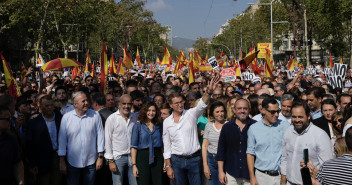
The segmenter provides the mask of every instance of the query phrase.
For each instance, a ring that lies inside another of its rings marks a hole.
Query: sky
[[[162,25],[164,26],[168,25],[172,27],[172,37],[176,36],[195,40],[201,37],[204,38],[210,38],[217,34],[222,25],[228,20],[235,17],[237,14],[241,14],[249,5],[247,4],[253,2],[253,0],[239,0],[235,1],[231,0],[147,0],[146,8],[154,13],[154,19]]]

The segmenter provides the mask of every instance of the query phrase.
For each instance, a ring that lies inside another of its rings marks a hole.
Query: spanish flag
[[[92,70],[91,75],[94,79],[95,77],[95,66],[93,62],[92,66]]]
[[[101,91],[102,92],[105,94],[107,93],[107,83],[108,67],[107,54],[106,49],[105,40],[103,43],[103,47],[100,59],[101,69],[101,75],[100,79]]]
[[[76,67],[75,66],[72,72],[72,79],[74,79],[78,74],[78,68]]]
[[[92,70],[92,65],[91,67],[92,63],[91,60],[89,56],[89,51],[87,51],[86,62],[84,72],[90,72],[88,71]]]
[[[193,83],[195,81],[194,78],[194,72],[195,74],[193,67],[193,62],[191,61],[189,65],[189,84]]]
[[[163,59],[161,63],[161,65],[166,65],[170,66],[171,64],[172,59],[170,54],[165,44],[164,56]]]
[[[142,65],[139,53],[139,49],[137,47],[136,60],[138,64],[138,67],[141,68],[142,68]]]
[[[343,61],[341,56],[340,59],[339,63],[342,64],[343,64]]]
[[[10,68],[2,54],[0,54],[2,60],[4,72],[6,85],[8,89],[10,95],[14,96],[15,100],[15,102],[20,95],[21,97],[21,92],[19,87],[14,77]]]
[[[119,62],[117,70],[118,74],[123,75],[125,75],[125,71],[123,65],[122,66],[123,61],[121,60],[119,60]]]
[[[272,77],[270,78],[274,79],[273,72],[272,74],[273,68],[271,53],[271,50],[266,48],[265,51],[266,49],[265,64],[265,77]]]
[[[330,52],[329,62],[330,66],[329,64],[330,68],[333,68],[334,65],[332,59],[331,54]]]
[[[21,63],[21,80],[23,80],[24,79],[27,72],[25,67],[23,63]]]
[[[125,45],[124,47],[124,55],[123,62],[127,69],[131,68],[133,65],[133,63],[130,55],[126,49]]]
[[[116,74],[117,73],[116,70],[115,61],[112,53],[111,56],[109,68],[109,73],[112,74]]]
[[[36,67],[40,67],[44,65],[45,63],[45,62],[41,55],[39,53],[39,56],[36,62]]]

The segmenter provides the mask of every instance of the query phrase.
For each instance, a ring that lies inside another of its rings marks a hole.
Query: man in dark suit
[[[105,107],[106,103],[106,99],[104,94],[100,92],[96,93],[92,96],[92,105],[93,109],[99,113],[101,117],[103,126],[105,129],[105,123],[107,119],[113,112],[108,109]],[[105,184],[112,184],[112,180],[111,173],[106,163],[105,158],[101,169],[97,171],[96,176],[95,183],[96,185]]]
[[[96,93],[92,96],[92,105],[93,109],[99,113],[102,119],[103,126],[105,129],[105,122],[106,120],[113,112],[108,109],[105,107],[106,103],[106,99],[104,94],[100,92]]]
[[[37,176],[37,183],[40,185],[52,184],[53,185],[60,185],[62,180],[61,174],[59,170],[59,158],[57,153],[58,147],[58,134],[62,117],[61,112],[54,112],[54,102],[50,95],[44,95],[39,101],[39,105],[42,112],[40,115],[33,119],[29,120],[28,127],[29,128],[26,136],[28,151],[29,158],[31,165],[31,170],[33,174]]]

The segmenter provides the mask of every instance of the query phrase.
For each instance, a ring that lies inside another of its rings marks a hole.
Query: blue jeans
[[[129,185],[137,185],[136,179],[133,175],[133,170],[132,166],[129,166],[128,156],[126,155],[124,155],[119,158],[120,159],[115,160],[115,163],[117,167],[118,171],[117,173],[112,173],[112,175],[113,185],[122,185],[124,180],[123,178],[125,173],[129,173],[128,174]]]
[[[80,184],[89,185],[93,185],[95,180],[96,169],[96,165],[95,163],[91,165],[87,166],[83,168],[78,168],[71,166],[68,162],[67,167],[67,181],[68,185],[78,185],[81,183],[79,182],[82,175],[82,177],[83,182]]]
[[[208,152],[207,153],[207,162],[210,169],[211,175],[210,180],[208,180],[208,185],[221,185],[221,184],[218,177],[219,173],[218,175],[218,167],[216,158],[216,154],[212,154]]]
[[[201,157],[199,156],[188,159],[181,158],[177,157],[173,154],[171,157],[172,165],[172,169],[173,167],[176,183],[176,185],[187,185],[186,178],[187,180],[186,175],[187,176],[189,180],[189,184],[194,185],[201,185]]]

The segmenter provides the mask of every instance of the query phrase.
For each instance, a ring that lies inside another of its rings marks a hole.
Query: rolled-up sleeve
[[[226,157],[225,151],[226,143],[225,135],[226,135],[225,133],[226,127],[222,129],[221,130],[218,143],[217,153],[216,158],[217,156],[217,161],[225,161]]]
[[[96,126],[97,132],[97,150],[100,154],[100,152],[104,152],[105,148],[104,143],[104,130],[102,125],[102,121],[100,116],[97,112],[96,118],[97,116],[97,122]]]
[[[104,157],[107,159],[113,159],[114,157],[113,158],[112,141],[112,135],[114,127],[113,128],[114,121],[113,116],[111,116],[106,120],[105,127],[105,134],[104,132],[105,138],[105,152]]]
[[[134,124],[134,125],[132,129],[131,140],[131,148],[138,148],[139,136],[140,125],[141,124],[138,123]]]
[[[252,132],[253,128],[252,130],[253,127],[250,127],[248,131],[247,149],[246,153],[248,154],[255,155],[255,139],[253,131]]]
[[[163,138],[164,152],[163,157],[164,155],[164,159],[168,159],[171,158],[171,146],[170,135],[167,129],[167,124],[165,124],[163,128]],[[168,119],[167,119],[163,122],[165,123]]]
[[[66,127],[67,120],[67,116],[64,115],[61,121],[59,133],[59,137],[58,141],[59,145],[58,150],[58,155],[61,156],[66,156],[67,148],[67,125]]]

